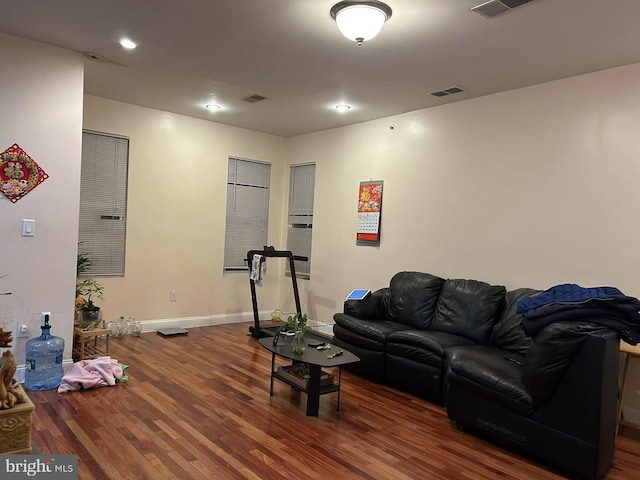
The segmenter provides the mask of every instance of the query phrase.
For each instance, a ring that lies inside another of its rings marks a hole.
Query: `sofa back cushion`
[[[389,308],[387,316],[388,320],[410,325],[424,330],[429,328],[439,295],[444,282],[442,278],[427,273],[404,271],[393,276],[390,282],[390,289]]]
[[[494,326],[489,339],[491,345],[520,353],[524,355],[528,350],[532,340],[526,333],[522,327],[524,316],[517,313],[517,301],[537,294],[541,291],[528,288],[522,288],[506,292],[504,307],[499,320]]]
[[[442,331],[463,336],[479,344],[487,344],[491,330],[502,309],[506,290],[504,286],[495,286],[480,281],[464,279],[447,279],[444,284],[438,300],[431,327],[434,330]]]

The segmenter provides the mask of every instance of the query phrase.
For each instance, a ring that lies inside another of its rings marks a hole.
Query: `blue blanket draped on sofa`
[[[640,340],[640,300],[625,295],[615,287],[593,287],[587,288],[574,284],[561,284],[553,287],[537,295],[520,300],[517,304],[517,312],[524,315],[523,328],[529,336],[534,337],[544,328],[552,323],[559,321],[577,321],[588,322],[607,326],[617,331],[621,339],[632,345],[636,345]]]

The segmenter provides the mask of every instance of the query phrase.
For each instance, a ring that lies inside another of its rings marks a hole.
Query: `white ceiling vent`
[[[474,7],[471,10],[482,15],[486,18],[491,18],[525,4],[534,0],[491,0]]]
[[[114,63],[112,60],[102,55],[92,52],[82,52],[85,58],[94,61],[101,63]]]

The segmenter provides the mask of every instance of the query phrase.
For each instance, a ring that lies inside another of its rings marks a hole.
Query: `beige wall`
[[[144,320],[251,312],[246,275],[222,276],[224,234],[226,163],[230,155],[272,162],[269,243],[285,249],[287,175],[286,163],[317,163],[311,281],[300,281],[303,309],[318,321],[330,321],[334,312],[340,310],[345,293],[355,287],[381,288],[398,270],[411,269],[431,272],[446,277],[473,278],[513,288],[524,286],[543,288],[566,281],[586,285],[616,285],[629,295],[640,296],[640,282],[634,275],[640,261],[633,253],[640,231],[632,220],[640,195],[633,186],[640,169],[635,157],[640,108],[640,65],[633,65],[290,139],[267,135],[86,95],[84,128],[129,136],[131,141],[126,277],[102,280],[106,287],[105,316],[132,315]],[[355,246],[357,188],[360,180],[384,179],[381,247]],[[272,263],[266,288],[259,290],[260,310],[292,309],[290,281],[281,274],[281,264]],[[169,290],[178,290],[178,302],[169,302]]]
[[[312,267],[307,297],[313,300],[308,308],[318,320],[330,321],[333,313],[341,309],[343,296],[354,287],[377,289],[387,285],[392,274],[403,269],[424,271],[447,277],[473,278],[513,288],[524,286],[544,289],[558,283],[573,282],[586,286],[615,285],[631,296],[640,296],[640,256],[636,254],[640,238],[640,226],[636,221],[640,200],[640,159],[640,65],[633,65],[526,88],[290,139],[288,143],[289,162],[317,162]],[[355,246],[358,181],[384,179],[381,247]]]
[[[106,319],[126,315],[145,320],[172,319],[251,312],[247,275],[222,276],[227,157],[231,155],[272,162],[269,243],[284,248],[288,163],[317,163],[311,281],[300,281],[304,311],[316,320],[327,321],[341,308],[345,293],[355,287],[381,288],[400,269],[422,270],[443,276],[473,278],[513,288],[524,286],[543,288],[562,282],[617,286],[629,295],[640,296],[639,257],[635,254],[640,228],[635,221],[640,194],[636,186],[639,176],[640,65],[632,65],[319,133],[286,139],[89,96],[84,97],[84,118],[82,122],[82,58],[76,54],[0,34],[0,58],[7,67],[0,72],[0,103],[4,112],[0,132],[2,149],[18,142],[51,176],[16,205],[0,198],[0,243],[3,247],[0,289],[14,291],[11,297],[0,297],[0,326],[13,329],[19,320],[31,324],[31,336],[36,335],[40,311],[52,310],[55,331],[68,341],[67,361],[70,353],[82,128],[124,135],[131,138],[126,277],[103,280],[106,299],[103,305]],[[357,182],[371,179],[385,180],[381,247],[355,246]],[[265,287],[259,291],[261,309],[292,309],[290,285],[279,264],[271,264]],[[26,238],[20,236],[21,218],[36,218],[36,237]],[[22,364],[25,340],[18,340],[14,349]],[[178,290],[178,302],[169,302],[169,290]]]
[[[342,309],[343,296],[354,287],[375,289],[387,286],[391,276],[399,270],[419,270],[451,278],[472,278],[513,288],[524,286],[543,289],[565,281],[586,286],[613,285],[632,296],[640,297],[640,225],[637,221],[640,201],[640,64],[636,64],[356,125],[290,139],[288,145],[289,162],[317,162],[311,279],[304,287],[304,303],[314,319],[331,322],[333,313]],[[371,179],[385,181],[382,215],[382,241],[380,247],[355,246],[358,182]],[[625,411],[629,418],[640,423],[640,389],[640,362],[631,361]]]
[[[0,297],[0,327],[6,330],[15,330],[17,323],[26,323],[30,326],[29,337],[40,336],[40,311],[52,311],[52,334],[62,337],[66,340],[65,361],[70,362],[78,223],[78,204],[81,149],[83,66],[82,55],[0,34],[0,110],[0,152],[17,142],[45,171],[50,177],[14,205],[0,194],[0,275],[8,275],[0,280],[0,292],[11,291],[13,295]],[[35,237],[21,237],[21,222],[24,218],[36,220]],[[24,364],[26,339],[14,338],[14,351],[19,364]]]
[[[271,163],[271,192],[269,216],[269,244],[280,245],[283,228],[283,184],[285,164],[285,142],[283,138],[91,96],[85,96],[84,129],[123,135],[130,138],[126,260],[124,277],[99,279],[105,287],[105,300],[102,305],[104,317],[112,320],[122,315],[135,317],[140,320],[177,319],[248,312],[252,311],[247,274],[223,275],[227,168],[229,156],[259,160]],[[270,268],[271,273],[260,291],[261,309],[271,309],[277,294],[279,276]],[[169,302],[170,290],[177,290],[177,302]]]

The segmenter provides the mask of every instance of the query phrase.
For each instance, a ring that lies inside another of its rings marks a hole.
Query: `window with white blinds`
[[[127,193],[127,185],[129,138],[89,131],[83,131],[81,170],[79,231],[79,250],[88,256],[92,263],[84,274],[90,276],[124,276]]]
[[[225,240],[224,265],[224,272],[245,271],[249,268],[245,262],[247,251],[254,249],[262,249],[267,243],[267,231],[269,200],[270,168],[269,164],[251,160],[233,158],[229,158],[228,169]]]
[[[296,277],[310,279],[310,266],[313,219],[314,188],[315,182],[315,164],[291,165],[290,174],[289,207],[288,214],[287,249],[297,255],[309,257],[308,262],[295,261]],[[287,275],[289,268],[287,263]]]

